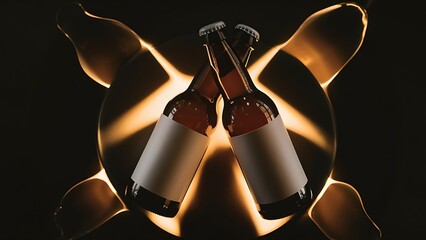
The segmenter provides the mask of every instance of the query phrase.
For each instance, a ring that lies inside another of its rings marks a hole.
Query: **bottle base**
[[[309,207],[312,200],[313,196],[311,188],[307,185],[306,185],[294,194],[286,199],[275,202],[268,204],[259,204],[257,205],[260,215],[265,219],[271,220],[283,218],[291,215],[305,210]]]
[[[139,207],[159,215],[166,217],[174,217],[178,213],[181,203],[164,198],[152,192],[133,182],[126,187],[125,195],[131,202],[133,204]]]

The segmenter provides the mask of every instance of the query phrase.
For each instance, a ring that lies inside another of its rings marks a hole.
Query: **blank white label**
[[[274,120],[262,127],[246,134],[241,135],[230,138],[232,148],[245,177],[248,185],[255,199],[258,204],[267,204],[282,200],[294,194],[302,188],[308,181],[305,173],[286,129],[279,115]]]
[[[185,195],[208,146],[208,137],[193,130],[173,120],[162,114],[153,131],[147,144],[131,177],[131,179],[146,189],[166,199],[178,202],[182,201]]]

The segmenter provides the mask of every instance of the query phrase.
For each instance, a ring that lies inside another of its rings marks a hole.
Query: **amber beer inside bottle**
[[[138,166],[137,165],[126,190],[126,196],[134,205],[166,217],[172,217],[176,215],[180,207],[180,205],[199,164],[204,153],[207,147],[207,143],[200,147],[197,143],[192,146],[186,145],[187,151],[179,157],[171,155],[169,159],[163,160],[155,163],[156,159],[150,159],[150,164],[138,162],[142,168],[149,169],[145,171],[143,180],[136,181],[134,178],[139,178],[139,176],[135,176]],[[220,95],[211,71],[210,65],[207,62],[196,74],[193,79],[187,90],[179,94],[171,100],[167,104],[160,119],[155,128],[153,134],[147,144],[141,157],[147,152],[152,151],[164,151],[158,155],[164,156],[164,152],[168,151],[167,144],[156,144],[157,146],[150,145],[150,142],[155,132],[162,132],[164,138],[168,138],[166,130],[160,128],[161,123],[165,121],[179,129],[186,128],[182,131],[189,131],[203,142],[211,134],[217,123],[216,103]],[[231,39],[236,52],[243,62],[247,62],[254,45],[256,42],[251,35],[246,32],[245,25],[238,25],[236,26]],[[189,167],[183,166],[181,162],[185,162],[183,155],[192,155],[194,151],[199,153],[199,161]],[[168,193],[175,190],[176,186],[182,189],[173,200]],[[168,146],[179,147],[182,141],[176,141]],[[152,188],[143,187],[139,182],[143,182]],[[183,178],[188,181],[179,182]],[[171,134],[177,130],[171,129]],[[171,184],[175,186],[163,186]],[[139,170],[139,175],[143,170]]]
[[[288,133],[283,124],[277,108],[273,100],[255,87],[246,68],[241,65],[233,50],[226,41],[226,36],[221,32],[222,22],[216,22],[200,29],[200,36],[203,36],[212,68],[216,74],[215,79],[217,84],[224,99],[224,106],[222,120],[224,126],[229,136],[233,150],[257,205],[259,213],[266,219],[278,219],[299,212],[308,206],[312,198],[312,193],[306,176],[292,144]]]

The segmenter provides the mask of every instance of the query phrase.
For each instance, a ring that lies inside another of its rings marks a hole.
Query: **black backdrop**
[[[68,1],[9,1],[0,7],[2,24],[1,48],[0,103],[2,113],[0,119],[2,144],[1,149],[2,222],[0,235],[6,239],[54,239],[50,223],[52,214],[64,193],[74,184],[94,174],[97,168],[95,143],[97,118],[106,90],[92,80],[82,71],[71,43],[57,28],[55,22],[56,11]],[[335,167],[338,179],[350,183],[359,191],[369,214],[381,229],[384,239],[412,239],[423,234],[426,223],[422,216],[426,214],[424,202],[421,196],[425,181],[426,157],[424,150],[426,103],[422,90],[424,43],[424,23],[421,6],[400,1],[358,1],[368,10],[369,22],[365,42],[357,54],[332,83],[330,95],[336,115],[339,142],[336,157],[346,160],[337,162]],[[314,12],[339,1],[322,1],[318,3],[307,1],[281,1],[280,5],[269,3],[206,2],[193,4],[132,1],[108,1],[94,0],[81,2],[87,11],[96,15],[116,19],[124,23],[149,42],[158,44],[182,35],[195,32],[202,26],[213,21],[223,20],[230,25],[243,22],[260,30],[264,42],[272,45],[286,40],[305,18]],[[124,214],[113,219],[83,239],[128,239],[133,237],[148,238],[137,225],[138,216]],[[301,227],[293,230],[288,239],[320,239],[324,238],[318,230],[310,232]],[[172,238],[158,229],[155,236],[162,238]]]

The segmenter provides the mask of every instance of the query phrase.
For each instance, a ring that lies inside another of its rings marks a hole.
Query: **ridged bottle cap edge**
[[[204,26],[199,30],[199,36],[203,36],[209,34],[209,33],[217,31],[227,26],[226,25],[223,21],[218,21]]]
[[[251,27],[244,24],[239,24],[235,26],[235,29],[238,29],[243,31],[249,34],[253,37],[258,41],[260,39],[260,35],[256,30]]]

